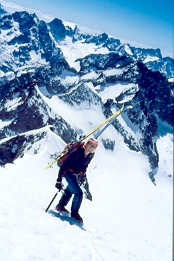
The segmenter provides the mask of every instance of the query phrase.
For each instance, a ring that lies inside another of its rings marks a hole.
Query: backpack
[[[57,164],[60,168],[64,162],[70,154],[76,150],[78,148],[83,147],[84,143],[85,142],[77,142],[71,141],[73,142],[68,143],[63,150],[59,156],[59,159],[57,160]]]

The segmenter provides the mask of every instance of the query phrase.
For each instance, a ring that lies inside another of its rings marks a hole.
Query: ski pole
[[[61,191],[62,193],[67,194],[64,191],[63,186],[62,189],[57,191],[52,200],[51,201],[46,209],[45,212],[47,212],[54,200],[58,194],[59,191]],[[63,192],[62,191],[63,191]]]
[[[53,202],[57,195],[59,191],[57,191],[53,198],[46,209],[45,212],[47,212]]]

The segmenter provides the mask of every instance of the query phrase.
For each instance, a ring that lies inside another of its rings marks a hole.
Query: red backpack
[[[73,142],[68,143],[63,150],[60,155],[59,159],[57,160],[57,164],[60,168],[64,162],[71,153],[77,149],[75,148],[78,148],[83,147],[84,143],[85,142],[77,142],[71,141]]]

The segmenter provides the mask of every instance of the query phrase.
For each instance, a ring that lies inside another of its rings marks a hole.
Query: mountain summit
[[[2,166],[24,155],[27,151],[34,154],[42,150],[44,141],[49,139],[50,135],[55,137],[57,145],[57,150],[52,152],[51,157],[55,157],[61,150],[65,143],[69,142],[99,123],[106,117],[108,117],[124,103],[127,109],[112,124],[112,136],[108,135],[109,131],[100,136],[104,149],[114,151],[118,137],[122,139],[129,150],[142,153],[147,156],[149,164],[148,175],[155,184],[155,176],[158,172],[159,154],[156,143],[160,136],[172,133],[173,123],[173,93],[174,85],[171,79],[174,73],[174,60],[168,57],[163,58],[159,49],[145,49],[132,47],[128,44],[122,44],[119,39],[115,39],[104,33],[98,35],[81,33],[77,26],[67,25],[57,18],[49,23],[42,21],[34,14],[30,14],[25,11],[9,14],[0,4],[0,96],[1,100],[0,109],[0,156],[0,162]],[[78,117],[84,117],[84,125],[78,124]],[[69,118],[65,117],[65,110],[69,110]]]

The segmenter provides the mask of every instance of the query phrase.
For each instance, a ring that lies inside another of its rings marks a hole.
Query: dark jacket
[[[81,172],[81,173],[85,173],[87,169],[88,165],[94,156],[94,153],[92,153],[88,154],[85,158],[85,151],[83,147],[81,147],[73,150],[64,162],[60,168],[58,177],[58,181],[61,181],[64,174],[68,172],[69,171],[73,172],[77,174]]]

